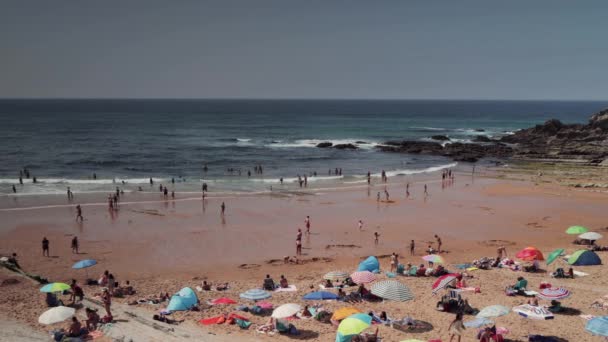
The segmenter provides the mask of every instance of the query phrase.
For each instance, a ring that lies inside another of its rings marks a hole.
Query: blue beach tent
[[[198,299],[194,291],[188,287],[183,288],[177,293],[171,297],[169,304],[167,308],[168,311],[183,311],[188,310],[198,304]]]
[[[378,259],[374,256],[369,256],[369,257],[360,263],[358,267],[358,271],[367,271],[375,273],[379,273],[380,267]]]

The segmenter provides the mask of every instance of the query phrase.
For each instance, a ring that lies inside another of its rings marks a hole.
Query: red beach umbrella
[[[518,258],[525,261],[532,261],[536,260],[541,261],[545,260],[543,255],[541,251],[534,247],[526,247],[526,248],[517,253],[516,256]]]

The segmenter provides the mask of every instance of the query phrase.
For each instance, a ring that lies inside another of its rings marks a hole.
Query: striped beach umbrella
[[[561,287],[556,287],[558,288],[547,288],[540,290],[540,291],[537,295],[538,299],[549,300],[561,300],[570,297],[571,293],[570,291],[566,289]]]
[[[290,317],[302,310],[301,306],[297,304],[292,303],[288,303],[282,305],[273,310],[272,317],[275,318],[283,318]]]
[[[397,281],[393,280],[386,280],[373,284],[371,287],[371,293],[375,295],[384,299],[392,300],[401,302],[410,300],[414,299],[414,295],[408,287],[401,283]]]
[[[502,316],[507,314],[510,312],[510,308],[505,306],[499,305],[492,305],[484,308],[475,316],[478,318],[493,318]]]
[[[428,255],[424,256],[423,255],[422,259],[428,262],[430,262],[438,264],[445,264],[445,261],[441,256],[433,254]]]
[[[597,317],[592,319],[587,322],[586,326],[586,330],[590,332],[595,335],[604,336],[608,336],[608,316],[600,316],[602,317]]]
[[[323,279],[327,280],[336,281],[343,280],[349,277],[348,273],[340,271],[333,271],[326,273],[323,278]]]
[[[441,290],[445,288],[456,280],[459,276],[458,274],[448,274],[446,275],[440,276],[434,283],[432,286],[433,293],[436,293]]]
[[[251,289],[241,294],[240,293],[240,298],[256,301],[266,299],[271,297],[270,293],[264,290],[258,289]]]
[[[338,327],[337,331],[336,342],[344,342],[351,341],[352,336],[360,334],[363,331],[368,328],[371,324],[372,317],[367,314],[359,313],[350,316],[346,318],[342,321]]]
[[[50,293],[59,292],[65,291],[70,289],[70,285],[64,283],[56,282],[55,283],[51,283],[44,286],[40,289],[40,292]]]
[[[582,234],[588,232],[588,230],[586,227],[580,226],[571,226],[566,230],[566,234],[573,235],[577,235]]]
[[[359,284],[365,284],[370,283],[376,280],[376,276],[374,273],[367,271],[359,271],[352,273],[351,276],[350,276],[354,283]]]

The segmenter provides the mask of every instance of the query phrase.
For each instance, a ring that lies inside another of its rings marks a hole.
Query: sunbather
[[[67,335],[65,336],[72,337],[78,337],[81,335],[81,331],[82,327],[81,324],[75,316],[73,316],[70,324],[67,330]]]
[[[309,306],[307,305],[306,305],[303,310],[301,314],[302,317],[312,317],[312,315],[309,310]]]
[[[203,281],[202,285],[202,289],[205,291],[211,291],[211,285],[206,282],[208,281]]]
[[[325,288],[333,288],[334,286],[331,280],[327,279],[324,285]]]
[[[563,307],[562,307],[560,302],[556,300],[552,300],[551,302],[551,306],[548,307],[548,310],[553,313],[557,313],[563,311]]]
[[[420,264],[416,273],[416,276],[426,276],[426,270],[427,270],[424,264]]]
[[[272,291],[276,288],[275,284],[273,280],[270,276],[271,275],[267,274],[266,277],[263,282],[263,289],[265,290]]]
[[[287,288],[289,287],[287,279],[282,275],[281,274],[280,283],[280,287],[283,288]]]

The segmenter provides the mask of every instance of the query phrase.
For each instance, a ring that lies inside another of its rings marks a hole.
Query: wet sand
[[[62,196],[6,197],[0,201],[0,250],[4,255],[15,251],[24,270],[66,283],[70,278],[85,279],[85,271],[70,269],[73,262],[86,258],[96,259],[100,264],[87,271],[89,276],[96,276],[108,268],[121,281],[129,279],[143,294],[156,294],[160,291],[174,292],[185,286],[196,286],[203,278],[218,282],[229,281],[233,286],[229,295],[236,299],[239,291],[258,286],[265,273],[271,273],[276,280],[283,273],[301,289],[297,294],[282,294],[272,299],[277,304],[299,300],[311,284],[316,287],[324,273],[337,269],[352,271],[361,258],[369,255],[384,256],[396,251],[401,255],[400,262],[420,263],[424,251],[436,233],[443,239],[444,258],[451,264],[467,262],[482,256],[494,256],[498,245],[506,245],[510,257],[527,245],[535,245],[546,253],[558,247],[567,247],[569,253],[579,248],[571,244],[572,237],[563,233],[568,226],[579,224],[601,232],[608,232],[605,211],[608,206],[608,194],[564,187],[550,183],[537,185],[528,181],[505,180],[457,174],[455,184],[442,189],[439,174],[409,178],[411,198],[405,199],[405,179],[393,178],[387,186],[391,196],[390,203],[376,201],[376,193],[384,191],[384,185],[362,186],[349,189],[278,192],[264,195],[212,196],[203,202],[197,194],[177,194],[177,201],[165,200],[158,194],[126,193],[118,212],[108,212],[104,194],[82,196],[76,193],[77,203],[82,203],[85,220],[82,224],[75,222],[75,207]],[[433,278],[398,278],[412,288],[418,299],[411,303],[361,304],[365,310],[387,310],[393,317],[411,315],[431,322],[437,328],[432,331],[414,337],[383,326],[380,333],[389,341],[411,338],[446,338],[447,326],[452,316],[433,309],[438,298],[429,294]],[[496,302],[510,303],[524,298],[504,297],[502,289],[519,275],[505,270],[476,271],[474,282],[479,281],[484,289],[481,294],[469,296],[472,305],[479,308]],[[556,334],[571,340],[578,332],[585,337],[579,341],[594,341],[584,330],[584,323],[579,316],[561,316],[553,322],[540,322],[525,320],[512,314],[498,321],[515,333],[551,331],[561,322],[573,325]],[[303,265],[284,265],[281,258],[294,255],[297,227],[305,231],[304,220],[308,214],[311,218],[311,234],[303,237]],[[302,321],[295,324],[313,332],[309,340],[324,341],[334,340],[332,327]],[[603,266],[584,271],[593,274],[575,282],[592,287],[608,279],[599,272]],[[588,306],[593,299],[601,296],[601,292],[574,293],[580,303]],[[44,235],[51,241],[51,258],[42,257],[40,243]],[[71,254],[69,241],[75,235],[79,237],[81,254]],[[215,308],[204,312],[185,314],[190,318],[210,317],[221,311]],[[410,257],[407,245],[412,238],[417,242],[417,256]],[[530,275],[532,287],[537,289],[541,279],[549,279],[546,275]],[[219,333],[238,330],[233,327],[201,327]],[[222,201],[226,203],[227,213],[223,218],[219,212]],[[380,244],[374,245],[373,234],[377,230],[380,234]],[[423,187],[425,183],[429,185],[429,196],[424,200]],[[383,269],[388,269],[388,257],[380,258]],[[363,219],[364,229],[360,232],[356,223]],[[240,336],[252,336],[253,332],[239,332]],[[580,306],[585,313],[598,314]]]

